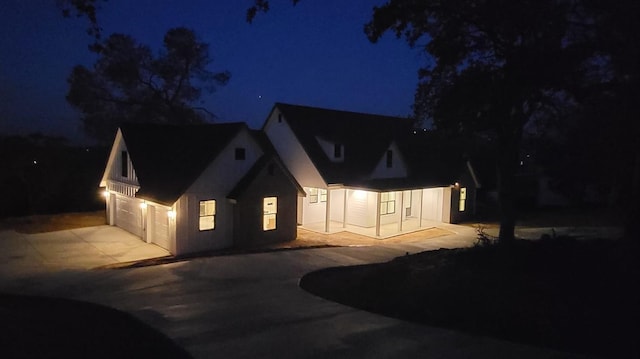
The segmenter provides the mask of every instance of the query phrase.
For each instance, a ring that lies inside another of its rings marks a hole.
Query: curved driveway
[[[308,249],[202,258],[162,265],[131,269],[109,270],[58,269],[47,272],[38,271],[18,276],[3,270],[0,275],[0,291],[66,297],[100,303],[129,312],[171,337],[198,358],[493,358],[568,358],[567,354],[400,321],[337,304],[314,296],[299,288],[298,282],[302,275],[320,268],[385,261],[405,253],[450,246],[469,245],[476,236],[472,229],[463,227],[448,227],[458,234],[405,244],[383,244],[375,246]]]

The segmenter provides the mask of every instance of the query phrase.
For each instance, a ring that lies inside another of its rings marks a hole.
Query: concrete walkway
[[[3,271],[0,277],[0,291],[66,297],[103,304],[129,312],[168,335],[198,358],[226,357],[237,358],[526,358],[571,358],[579,356],[410,323],[377,315],[338,304],[314,296],[299,288],[298,282],[304,274],[321,268],[386,261],[400,255],[438,248],[469,245],[475,241],[475,229],[467,227],[452,226],[445,229],[454,234],[404,243],[383,242],[373,246],[341,247],[270,252],[256,254],[213,257],[140,268],[115,270],[94,270],[72,269],[50,272],[33,272],[26,278],[18,278]]]

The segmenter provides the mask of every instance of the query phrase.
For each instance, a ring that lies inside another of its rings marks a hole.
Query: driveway
[[[72,269],[50,272],[33,272],[26,277],[17,278],[3,271],[0,277],[0,291],[66,297],[103,304],[131,313],[175,340],[197,358],[227,357],[238,358],[401,358],[571,358],[567,354],[400,321],[348,307],[313,296],[299,288],[298,282],[304,274],[321,268],[386,261],[400,255],[441,247],[442,243],[471,244],[476,239],[473,229],[462,228],[457,232],[451,227],[454,234],[408,243],[386,243],[370,246],[323,248],[212,257],[141,268],[113,270],[96,270]]]
[[[89,269],[104,265],[126,262],[170,255],[168,251],[155,245],[145,243],[139,238],[117,227],[104,225],[102,226],[90,227],[36,234],[25,234],[12,231],[0,231],[0,260],[4,276],[24,276],[30,273],[52,272],[69,269]]]

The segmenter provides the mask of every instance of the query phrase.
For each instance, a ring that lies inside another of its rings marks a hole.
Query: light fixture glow
[[[366,195],[366,191],[360,190],[356,190],[353,192],[353,196],[357,199],[365,199],[367,194]]]
[[[171,219],[175,219],[176,217],[176,212],[172,210],[171,210],[167,212],[168,217]]]
[[[145,209],[147,208],[147,204],[146,202],[142,202],[141,204],[140,202],[140,207],[141,209]]]
[[[109,196],[109,192],[108,190],[104,190],[102,193],[102,195],[106,198],[110,197]]]

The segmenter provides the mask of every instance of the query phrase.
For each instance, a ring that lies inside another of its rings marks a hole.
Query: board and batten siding
[[[279,121],[280,112],[276,107],[263,127],[263,130],[272,143],[278,154],[290,172],[301,186],[308,187],[327,188],[327,185],[286,121],[286,117],[282,114],[281,121]]]
[[[233,243],[233,206],[226,197],[240,180],[253,166],[263,154],[262,150],[253,138],[247,129],[242,129],[227,145],[209,165],[180,198],[176,204],[176,222],[177,254],[181,254],[230,247]],[[211,230],[199,231],[199,205],[202,200],[216,200],[215,228]],[[235,160],[235,148],[245,148],[245,160]]]

